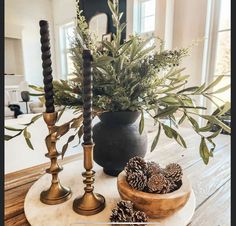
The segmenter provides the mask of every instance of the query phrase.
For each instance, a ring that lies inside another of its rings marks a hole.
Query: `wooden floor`
[[[183,149],[180,147],[173,141],[167,138],[161,139],[156,150],[146,156],[151,160],[154,156],[158,156],[159,162],[161,165],[165,165],[171,162],[176,162],[180,164],[189,178],[196,196],[196,200],[197,204],[194,216],[189,226],[230,226],[230,136],[226,135],[221,135],[215,139],[217,146],[214,155],[207,166],[201,160],[198,149],[200,140],[199,137],[194,134],[187,128],[182,130],[183,137],[186,137],[186,142],[188,146],[188,149]],[[9,174],[5,176],[5,225],[25,226],[29,224],[26,219],[24,213],[24,199],[28,190],[31,186],[43,173],[48,164],[42,164],[42,165],[13,173]],[[83,158],[80,154],[68,157],[63,160],[63,164]],[[150,129],[148,133],[149,148],[155,134],[154,130]],[[173,225],[176,226],[182,226],[180,225]]]

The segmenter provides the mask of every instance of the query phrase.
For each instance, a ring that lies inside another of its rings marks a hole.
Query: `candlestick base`
[[[63,186],[59,183],[55,184],[51,184],[51,187],[47,190],[41,192],[40,197],[41,202],[45,203],[43,204],[54,205],[59,204],[64,202],[68,200],[72,195],[71,189]]]
[[[93,150],[94,144],[82,144],[84,149],[84,168],[87,170],[81,174],[86,178],[82,182],[86,185],[84,189],[85,193],[83,195],[76,198],[73,203],[73,209],[76,213],[87,216],[93,215],[98,213],[102,211],[105,207],[105,199],[102,195],[95,193],[93,193],[94,187],[91,185],[93,184],[95,179],[94,180],[95,171],[92,170],[93,166]]]
[[[86,193],[82,196],[75,199],[73,203],[73,209],[76,213],[87,216],[93,215],[98,213],[102,211],[105,207],[105,199],[102,195],[95,193],[95,194],[91,192],[92,193]]]

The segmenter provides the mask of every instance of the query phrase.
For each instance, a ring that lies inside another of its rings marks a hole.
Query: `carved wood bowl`
[[[118,190],[120,195],[123,200],[129,200],[133,202],[135,209],[143,211],[151,218],[162,218],[167,217],[173,214],[185,205],[188,200],[190,196],[191,190],[191,186],[189,181],[185,174],[182,178],[182,183],[181,187],[177,190],[173,192],[165,194],[159,194],[149,193],[137,190],[130,187],[126,180],[126,175],[123,170],[119,175],[117,179],[117,184]]]

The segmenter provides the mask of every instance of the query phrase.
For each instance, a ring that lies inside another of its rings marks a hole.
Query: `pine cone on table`
[[[156,162],[152,161],[148,162],[147,161],[147,165],[148,167],[146,173],[147,177],[149,178],[153,175],[155,175],[163,172],[162,171],[162,170],[160,166]]]
[[[133,173],[129,173],[126,178],[128,183],[131,187],[140,191],[141,191],[146,187],[147,183],[147,177],[143,174],[145,173],[139,172],[135,172]]]
[[[110,221],[113,222],[132,222],[132,217],[134,212],[133,207],[133,203],[131,201],[127,201],[123,200],[119,202],[118,202],[116,207],[113,209],[110,217]]]
[[[165,177],[169,179],[170,180],[172,184],[176,183],[182,180],[182,176],[183,174],[182,169],[180,165],[176,163],[172,163],[168,165],[167,165],[165,169],[164,168],[164,173]]]
[[[132,222],[147,222],[148,220],[148,218],[146,214],[144,213],[146,212],[140,211],[134,211],[132,218]],[[139,224],[141,225],[137,224],[132,224],[135,226],[136,226],[147,225],[145,224]]]
[[[126,214],[125,214],[124,210],[116,207],[116,208],[113,209],[110,217],[110,221],[113,222],[131,222],[132,220],[132,214],[131,216]]]
[[[117,203],[117,207],[123,210],[125,214],[132,215],[133,213],[133,203],[131,201],[127,201],[123,200]]]
[[[131,201],[127,201],[123,200],[119,202],[118,202],[116,207],[112,210],[112,212],[110,216],[110,221],[113,222],[129,222],[131,223],[127,225],[133,226],[138,225],[140,224],[132,224],[132,222],[147,222],[148,218],[144,212],[140,211],[135,211],[133,208],[133,204]]]
[[[130,173],[136,172],[140,172],[140,171],[144,173],[145,173],[148,167],[146,161],[141,157],[136,156],[136,157],[131,158],[127,164],[126,163],[125,171],[127,174],[128,175]]]
[[[168,193],[170,190],[171,183],[170,182],[165,176],[161,174],[157,174],[150,177],[147,183],[147,188],[149,192],[163,194]]]

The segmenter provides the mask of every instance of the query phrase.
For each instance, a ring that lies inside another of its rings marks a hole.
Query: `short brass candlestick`
[[[69,188],[62,186],[58,177],[58,173],[64,169],[58,164],[57,159],[60,155],[60,153],[58,153],[56,148],[57,132],[53,132],[53,129],[57,120],[57,112],[52,112],[54,113],[43,113],[43,118],[47,125],[49,130],[49,134],[46,139],[47,146],[48,150],[48,152],[45,156],[51,159],[51,164],[50,168],[46,169],[46,172],[52,175],[52,180],[51,185],[49,189],[42,192],[41,192],[40,196],[40,200],[44,203],[49,205],[53,205],[62,203],[66,201],[70,198],[72,194],[70,188]]]
[[[92,139],[92,94],[93,96],[92,89],[92,79],[91,66],[92,56],[89,50],[83,50],[83,73],[84,77],[83,82],[83,97],[84,101],[83,108],[83,127],[84,133],[83,137],[84,143],[83,142],[84,156],[84,167],[86,172],[82,173],[83,177],[85,177],[84,184],[87,186],[84,188],[85,192],[84,195],[79,197],[74,200],[73,205],[73,210],[79,214],[88,216],[89,215],[93,215],[102,211],[105,207],[105,199],[102,195],[93,193],[94,188],[92,185],[95,179],[94,178],[95,172],[92,170],[93,166],[93,149],[94,145]]]
[[[87,170],[83,173],[82,174],[84,178],[85,176],[85,180],[83,181],[86,186],[84,189],[85,191],[84,195],[79,197],[74,200],[73,205],[73,210],[79,214],[89,216],[89,215],[93,215],[102,211],[105,207],[105,199],[102,195],[95,193],[93,193],[94,188],[92,185],[94,182],[94,176],[95,172],[92,170],[93,166],[93,147],[94,145],[87,144],[83,144],[84,152],[84,168]]]

